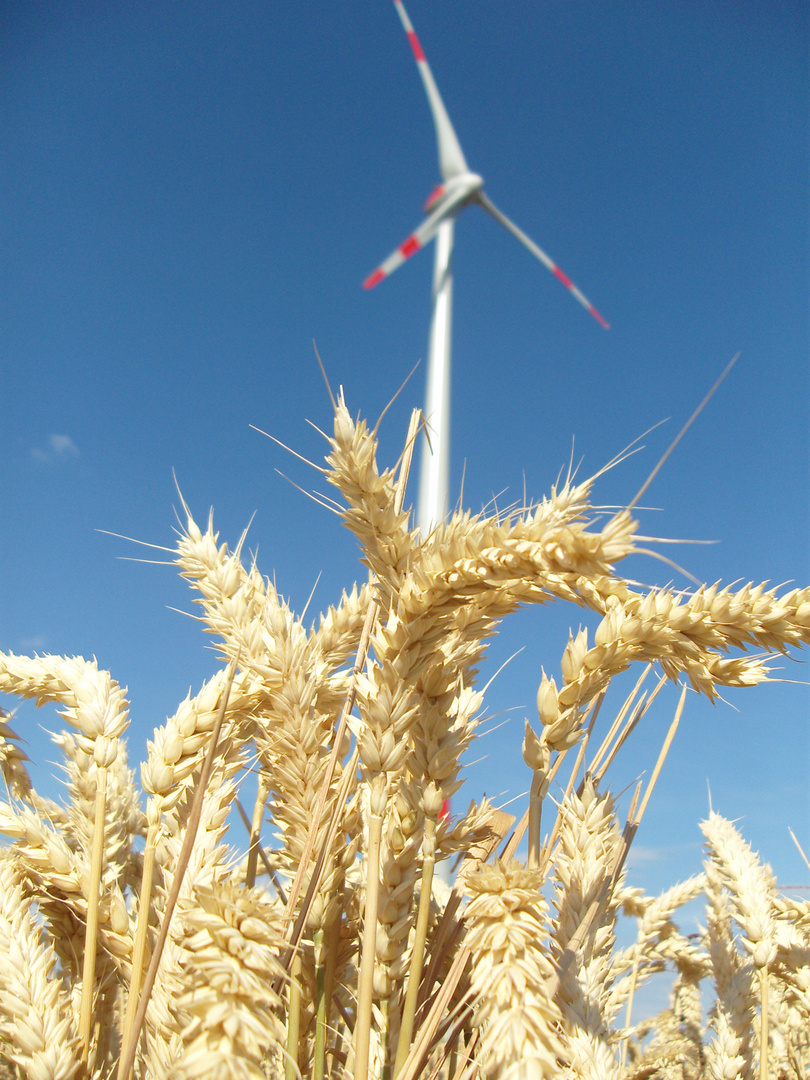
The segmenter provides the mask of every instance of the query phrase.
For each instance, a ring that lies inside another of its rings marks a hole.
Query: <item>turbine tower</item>
[[[447,508],[449,477],[449,416],[452,286],[453,282],[452,259],[455,220],[460,210],[475,202],[489,213],[543,263],[605,329],[609,325],[582,293],[545,252],[497,208],[483,192],[483,177],[470,171],[419,41],[401,0],[393,0],[408,38],[427,96],[435,124],[442,181],[429,196],[424,206],[425,220],[363,283],[365,289],[373,288],[432,239],[436,238],[425,414],[429,429],[431,446],[423,442],[417,521],[424,538],[444,518]]]

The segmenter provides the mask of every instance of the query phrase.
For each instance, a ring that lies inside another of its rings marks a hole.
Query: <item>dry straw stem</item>
[[[198,593],[200,620],[231,665],[180,707],[151,740],[140,777],[149,801],[143,814],[124,750],[124,695],[106,674],[81,659],[1,657],[0,689],[60,703],[72,729],[56,738],[67,762],[67,807],[57,807],[34,792],[6,716],[0,719],[0,764],[12,796],[0,809],[0,830],[10,839],[0,869],[20,920],[0,945],[0,1023],[49,1035],[9,1045],[11,1026],[0,1030],[0,1055],[28,1076],[74,1076],[79,1071],[81,1022],[88,1080],[135,1070],[140,1078],[280,1075],[284,1059],[289,1074],[390,1077],[557,1076],[747,1078],[801,1075],[810,1047],[810,906],[784,898],[729,825],[710,820],[718,839],[706,864],[707,932],[696,940],[682,935],[673,915],[697,881],[649,899],[623,885],[623,866],[683,708],[685,683],[714,698],[724,685],[753,685],[768,675],[761,652],[785,652],[809,639],[810,592],[759,587],[640,590],[616,574],[615,565],[639,546],[635,525],[626,511],[604,520],[591,506],[592,480],[576,484],[570,476],[539,504],[488,516],[456,512],[427,538],[412,530],[402,502],[414,424],[400,470],[378,470],[376,432],[350,417],[341,397],[325,472],[345,503],[344,520],[357,537],[372,581],[349,592],[308,631],[254,564],[242,566],[243,537],[233,552],[188,517],[177,546],[177,567]],[[436,820],[440,800],[458,789],[461,756],[473,737],[481,705],[475,670],[500,619],[517,606],[557,599],[590,607],[602,617],[596,633],[573,632],[562,654],[562,679],[541,676],[537,728],[527,730],[525,754],[533,775],[530,810],[506,846],[513,853],[531,816],[531,869],[499,864],[476,874],[470,866],[498,845],[514,822],[485,803],[452,822]],[[637,788],[622,832],[611,808],[610,778],[617,756],[668,679],[683,682],[680,704],[649,783]],[[677,973],[672,1007],[653,1020],[617,1028],[617,1013],[649,974],[665,966]],[[221,844],[239,773],[257,761],[260,781],[245,857]],[[612,677],[637,661],[664,674],[651,692],[638,680],[593,756],[589,746]],[[258,879],[265,802],[281,843],[264,864],[293,883],[286,921],[277,895],[244,887]],[[429,886],[433,865],[453,854],[467,855],[448,902]],[[636,943],[617,952],[613,926],[621,908],[640,920]],[[696,990],[710,975],[716,985],[711,1034],[703,1035]],[[24,940],[38,976],[24,989],[7,962]],[[577,757],[551,823],[549,785],[574,747]],[[556,920],[547,926],[540,888],[555,894]],[[294,960],[301,972],[288,996],[285,971]],[[116,1044],[127,985],[129,993],[120,1050]],[[358,947],[365,899],[364,948]],[[459,919],[464,891],[473,898]],[[645,1027],[653,1043],[640,1052]]]
[[[462,866],[435,936],[433,962],[425,976],[425,984],[431,991],[437,981],[436,974],[441,961],[449,952],[449,943],[454,937],[453,929],[460,925],[456,914],[470,875],[491,856],[514,822],[512,817],[501,812],[496,812],[490,816],[491,824],[489,834],[470,846],[470,851]],[[424,1066],[435,1038],[458,987],[470,958],[470,949],[463,943],[457,950],[448,969],[438,984],[438,988],[429,1001],[424,1003],[427,1007],[421,1023],[411,1042],[409,1052],[397,1075],[397,1080],[415,1080]]]
[[[425,818],[422,859],[422,871],[417,918],[415,923],[406,994],[404,1001],[394,1072],[395,1077],[402,1067],[407,1056],[412,1036],[430,912],[435,856],[437,823],[442,806],[441,791],[432,781],[424,798]]]
[[[140,992],[139,1004],[135,1014],[128,1044],[122,1048],[117,1080],[127,1080],[134,1062],[138,1041],[163,950],[169,931],[171,920],[183,883],[183,879],[193,848],[207,786],[212,772],[216,748],[237,666],[237,661],[230,662],[220,705],[197,784],[180,857],[176,867],[171,889],[167,899],[159,932]]]
[[[88,891],[88,915],[86,928],[82,982],[82,995],[79,1025],[79,1033],[82,1049],[82,1060],[86,1063],[90,1048],[90,1042],[95,975],[99,900],[99,891],[104,838],[104,823],[106,803],[107,769],[105,764],[98,767],[97,791],[94,820],[95,824]]]
[[[354,1080],[366,1080],[368,1073],[372,1009],[373,979],[379,893],[379,863],[384,811],[387,797],[386,785],[383,777],[377,777],[372,785],[370,794],[368,848],[366,863],[366,885],[363,933],[361,945],[361,964],[358,987],[357,1014],[354,1036],[355,1059],[354,1066]]]
[[[89,1056],[94,992],[99,913],[99,894],[102,872],[108,770],[117,757],[119,741],[127,726],[127,704],[124,693],[106,672],[99,671],[97,665],[77,658],[39,657],[35,660],[12,655],[0,656],[0,690],[37,699],[37,703],[56,702],[65,706],[61,715],[76,729],[75,742],[88,759],[88,765],[94,770],[95,794],[92,831],[87,883],[83,890],[87,914],[84,939],[79,1030],[83,1062]]]
[[[271,877],[275,875],[270,866],[261,844],[261,828],[267,799],[270,793],[270,781],[265,771],[261,771],[259,777],[252,821],[248,820],[238,799],[236,805],[248,828],[250,839],[248,853],[248,859],[245,876],[245,882],[248,888],[255,887],[258,860],[260,856]]]

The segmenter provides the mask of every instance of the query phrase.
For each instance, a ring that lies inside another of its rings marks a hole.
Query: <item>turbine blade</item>
[[[417,66],[425,88],[435,124],[438,148],[440,171],[445,180],[469,170],[466,160],[426,59],[420,43],[401,0],[393,0],[410,43]]]
[[[428,243],[434,236],[442,219],[447,215],[444,209],[429,215],[417,229],[391,253],[363,283],[363,288],[371,289],[397,269],[400,265]]]
[[[530,238],[499,210],[494,205],[483,192],[479,192],[476,197],[479,204],[520,241],[533,254],[539,259],[605,329],[609,329],[609,325],[606,321],[579,289],[540,247],[533,242]]]

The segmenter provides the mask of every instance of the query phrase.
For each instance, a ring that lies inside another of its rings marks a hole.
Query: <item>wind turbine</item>
[[[449,473],[449,410],[452,279],[452,256],[455,218],[469,204],[476,203],[488,212],[546,266],[592,316],[607,330],[608,324],[590,302],[549,256],[496,207],[483,192],[483,177],[470,171],[419,41],[401,0],[393,0],[408,38],[425,88],[435,124],[442,181],[429,196],[424,206],[425,220],[363,283],[364,288],[372,289],[436,236],[425,414],[431,430],[432,454],[429,445],[423,445],[417,520],[424,538],[442,520],[447,509]]]

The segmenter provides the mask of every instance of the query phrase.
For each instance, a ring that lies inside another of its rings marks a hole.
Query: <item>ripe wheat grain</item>
[[[810,903],[787,898],[732,825],[713,812],[704,826],[708,845],[705,872],[652,898],[629,886],[623,865],[683,706],[683,697],[647,791],[638,785],[623,825],[610,786],[612,764],[669,680],[715,699],[724,686],[752,686],[768,680],[767,654],[788,652],[810,641],[810,589],[639,589],[616,572],[620,561],[640,548],[636,524],[628,511],[603,518],[590,502],[595,479],[563,482],[536,505],[488,515],[457,511],[426,537],[413,528],[402,500],[412,434],[399,471],[377,467],[377,432],[352,417],[340,398],[323,473],[337,491],[369,574],[308,629],[254,564],[243,565],[244,534],[232,551],[186,511],[175,554],[178,569],[196,593],[198,617],[236,678],[223,668],[155,732],[140,770],[145,808],[127,761],[125,691],[94,663],[77,658],[0,656],[0,691],[59,704],[71,729],[54,737],[66,763],[65,806],[35,792],[7,712],[0,719],[0,763],[9,793],[0,814],[0,1062],[15,1076],[127,1080],[124,1052],[133,1039],[137,1080],[203,1077],[440,1077],[589,1078],[687,1080],[810,1076]],[[485,802],[449,822],[439,816],[443,801],[460,789],[462,757],[476,735],[484,703],[476,672],[499,622],[519,606],[561,601],[592,609],[602,619],[592,637],[582,628],[562,647],[559,680],[538,672],[537,731],[527,722],[523,756],[529,768],[530,810],[507,843],[512,820]],[[585,753],[616,675],[636,664],[659,668],[659,684],[648,693],[642,673],[594,753]],[[638,987],[662,968],[673,972],[672,1005],[656,1017],[636,1020]],[[260,774],[249,839],[228,828],[241,779],[254,766]],[[676,912],[702,892],[706,901],[705,928],[697,938],[679,929]],[[451,893],[433,881],[433,867],[458,855],[463,861]],[[618,950],[615,926],[623,914],[636,920],[636,942]],[[287,910],[265,865],[298,884]],[[139,1003],[152,952],[157,975],[138,1031]],[[528,824],[530,868],[499,857],[514,852]],[[709,981],[715,993],[706,1030],[698,996]],[[201,790],[202,765],[210,750],[213,771]],[[565,760],[568,779],[560,791],[555,779]]]

